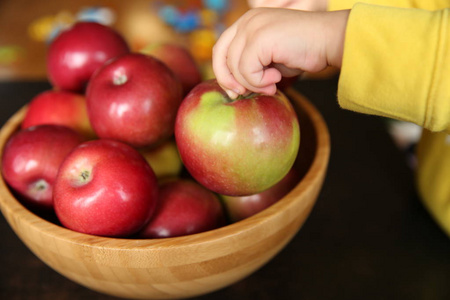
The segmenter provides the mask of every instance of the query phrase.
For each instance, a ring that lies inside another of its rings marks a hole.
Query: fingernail
[[[229,89],[225,90],[229,98],[234,99],[236,99],[237,98],[239,94],[236,92],[232,90],[227,90]]]

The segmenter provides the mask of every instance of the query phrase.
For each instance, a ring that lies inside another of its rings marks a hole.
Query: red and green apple
[[[226,195],[239,196],[255,194],[263,191],[274,185],[284,177],[292,167],[298,152],[300,140],[300,129],[296,113],[287,97],[279,91],[273,96],[258,94],[253,94],[237,99],[230,99],[214,79],[198,84],[184,99],[178,111],[175,128],[175,136],[181,158],[187,170],[197,181],[209,189],[217,193]]]

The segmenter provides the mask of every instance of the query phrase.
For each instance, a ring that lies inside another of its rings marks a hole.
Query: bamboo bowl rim
[[[5,216],[9,215],[14,217],[12,221],[20,219],[24,225],[32,227],[36,231],[55,239],[85,247],[100,248],[107,250],[122,250],[147,251],[151,249],[155,251],[176,249],[177,253],[199,244],[213,244],[217,241],[240,235],[251,235],[255,225],[269,222],[290,208],[297,201],[297,196],[307,192],[315,187],[314,183],[321,179],[327,168],[330,154],[330,139],[327,126],[322,116],[312,104],[302,95],[291,88],[286,91],[287,96],[310,118],[316,141],[313,158],[308,170],[297,185],[283,198],[268,208],[253,216],[235,223],[229,224],[223,227],[205,232],[179,237],[156,239],[142,239],[116,238],[96,236],[76,232],[41,218],[23,206],[13,195],[2,176],[0,182],[0,208]],[[0,130],[0,165],[5,144],[9,138],[17,129],[26,112],[27,106],[24,106],[10,118]],[[293,214],[299,213],[293,210]]]

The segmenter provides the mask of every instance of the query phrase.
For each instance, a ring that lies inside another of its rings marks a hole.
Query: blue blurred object
[[[108,26],[110,26],[115,22],[116,18],[115,12],[111,9],[107,7],[102,7],[92,6],[94,7],[89,7],[83,8],[78,12],[76,18],[80,21],[84,21],[95,22]]]
[[[189,32],[199,27],[200,23],[201,23],[200,18],[198,11],[189,11],[185,13],[180,15],[178,21],[175,25],[175,29],[179,31],[180,32]]]
[[[199,6],[188,5],[186,10],[186,5],[182,7],[172,4],[165,4],[160,1],[153,3],[158,10],[159,17],[167,24],[173,27],[177,31],[181,33],[188,33],[196,30],[202,28],[202,10]],[[215,12],[218,16],[223,16],[229,7],[229,0],[202,0],[202,4],[207,10]],[[222,28],[218,28],[216,25],[222,26],[219,19],[213,22],[220,23],[211,25],[217,30],[222,30]],[[210,28],[210,25],[206,26]]]
[[[164,5],[166,6],[162,6],[159,10],[159,16],[168,24],[172,26],[176,27],[181,15],[177,8],[175,6],[169,5]]]
[[[215,10],[222,13],[226,11],[228,8],[229,1],[227,0],[203,0],[203,5],[210,9]]]

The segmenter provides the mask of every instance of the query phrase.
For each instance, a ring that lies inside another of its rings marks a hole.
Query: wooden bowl
[[[315,204],[325,176],[330,152],[329,134],[325,122],[317,110],[302,96],[292,90],[288,90],[287,94],[298,110],[301,129],[301,146],[296,166],[302,174],[302,178],[296,187],[285,197],[267,209],[247,219],[212,231],[181,237],[161,239],[125,239],[100,237],[74,232],[42,218],[29,211],[15,198],[2,178],[0,182],[0,208],[7,221],[18,236],[31,251],[50,267],[71,280],[93,290],[118,297],[140,299],[170,299],[185,298],[203,294],[217,290],[237,282],[260,268],[279,252],[299,230]],[[8,139],[18,128],[26,110],[25,106],[11,118],[0,131],[0,145],[2,150]]]

